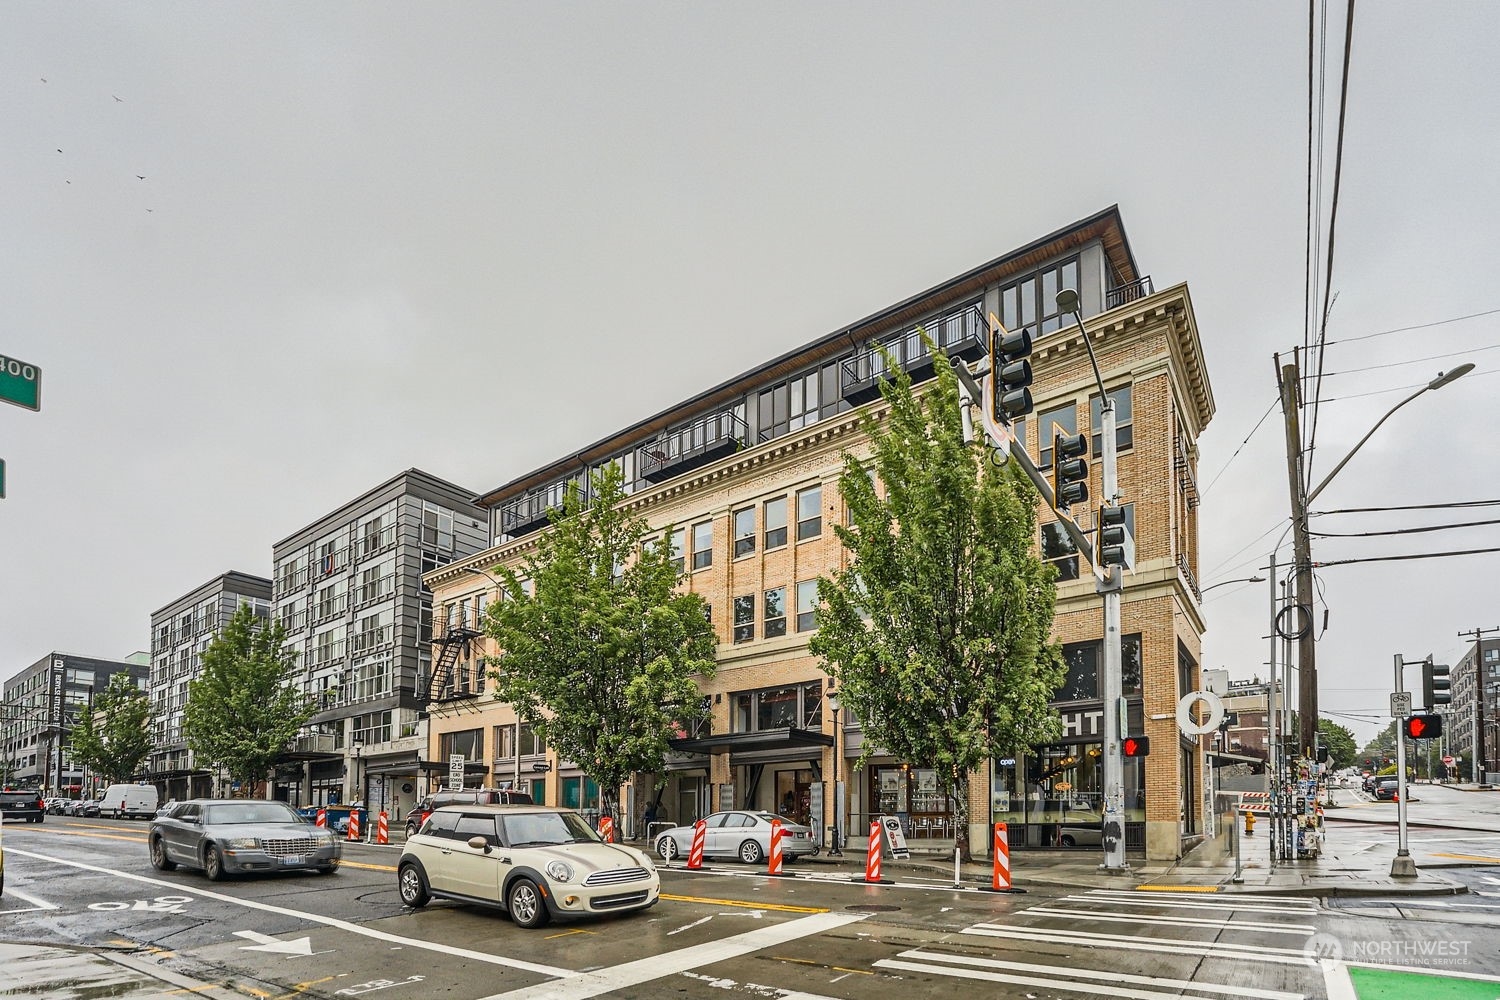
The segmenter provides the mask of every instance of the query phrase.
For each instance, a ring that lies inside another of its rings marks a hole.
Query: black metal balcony
[[[570,479],[561,481],[523,495],[501,506],[500,513],[500,531],[514,538],[536,531],[550,523],[553,510],[561,511],[569,484],[575,480]]]
[[[751,436],[746,422],[731,408],[702,417],[685,427],[674,430],[637,449],[636,462],[642,478],[651,483],[659,483],[732,454],[751,443]]]
[[[986,352],[987,326],[978,305],[969,305],[930,322],[912,327],[895,336],[886,338],[841,363],[841,396],[853,406],[879,398],[881,382],[892,376],[881,350],[881,346],[891,355],[895,364],[907,373],[915,384],[933,377],[937,356],[929,352],[920,334],[924,331],[950,358],[958,357],[968,361],[975,361]]]
[[[1111,309],[1132,301],[1146,297],[1153,294],[1152,278],[1148,275],[1135,280],[1109,289],[1106,294],[1106,309]]]

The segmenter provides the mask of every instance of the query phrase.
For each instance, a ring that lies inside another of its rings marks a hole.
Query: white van
[[[154,818],[157,809],[159,797],[157,789],[153,785],[133,784],[111,784],[99,800],[100,816],[118,818]]]

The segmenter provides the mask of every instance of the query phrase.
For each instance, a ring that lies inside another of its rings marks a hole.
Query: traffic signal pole
[[[1391,877],[1417,877],[1417,869],[1408,849],[1407,832],[1407,809],[1408,789],[1406,775],[1406,761],[1405,718],[1397,718],[1396,732],[1398,779],[1398,849],[1391,868]],[[1403,655],[1397,652],[1394,656],[1394,690],[1398,695],[1405,693],[1403,673],[1405,664]]]

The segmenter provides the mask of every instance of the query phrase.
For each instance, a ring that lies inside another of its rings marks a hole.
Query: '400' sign
[[[40,380],[41,370],[37,366],[0,355],[0,402],[7,402],[36,411],[40,409]]]

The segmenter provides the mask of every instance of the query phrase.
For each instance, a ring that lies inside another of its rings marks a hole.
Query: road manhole
[[[846,910],[862,912],[893,912],[901,910],[900,906],[884,904],[858,904],[846,906]]]

